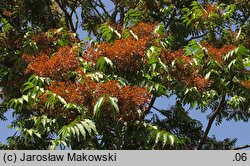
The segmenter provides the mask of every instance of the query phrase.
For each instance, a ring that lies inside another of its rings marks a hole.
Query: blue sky
[[[12,119],[10,110],[9,112],[6,113],[8,114],[6,114],[9,120],[7,121],[0,121],[0,142],[5,143],[6,143],[6,138],[13,135],[15,131],[15,130],[7,128],[7,125],[8,127],[11,123],[11,119]]]
[[[215,135],[218,140],[223,140],[226,138],[237,138],[236,146],[240,146],[248,144],[250,144],[250,133],[249,129],[250,125],[250,122],[245,122],[241,121],[237,122],[231,121],[227,121],[223,120],[222,124],[218,126],[216,126],[214,122],[211,129],[209,133],[209,136]],[[207,117],[208,113],[201,113],[200,110],[190,110],[189,113],[190,116],[195,119],[201,121],[203,125],[203,126],[204,131],[207,125],[208,121]],[[175,102],[174,98],[168,99],[163,97],[159,97],[155,104],[158,109],[164,109],[168,108],[175,103]]]
[[[214,123],[210,131],[209,136],[215,135],[217,139],[222,140],[226,138],[237,138],[238,140],[236,144],[236,146],[240,146],[248,144],[250,144],[250,133],[249,129],[250,125],[250,122],[236,122],[232,121],[228,122],[229,121],[223,121],[223,122],[220,126],[216,126]],[[0,121],[0,142],[6,143],[6,138],[14,134],[15,131],[7,128],[8,125],[10,125],[11,121]],[[175,103],[175,102],[174,98],[166,99],[168,98],[166,98],[161,97],[156,100],[155,106],[160,109],[164,109],[168,108]],[[208,113],[202,113],[201,114],[199,110],[190,110],[189,114],[195,119],[199,120],[202,122],[204,130],[206,128],[208,121],[206,117]],[[108,6],[105,6],[109,9],[113,9],[113,4],[108,0],[104,0],[103,2]],[[78,34],[79,34],[81,39],[83,39],[86,37],[87,33],[80,30],[80,27],[78,30]],[[11,111],[10,111],[6,114],[8,118],[8,119],[12,119],[11,115]],[[81,22],[81,20],[78,21]]]

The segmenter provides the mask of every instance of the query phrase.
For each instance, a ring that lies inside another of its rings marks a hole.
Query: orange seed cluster
[[[104,42],[99,44],[95,47],[91,47],[84,53],[83,57],[88,60],[96,62],[99,57],[102,56],[109,58],[112,62],[116,64],[117,68],[117,71],[122,72],[127,74],[132,73],[136,74],[135,73],[141,69],[146,60],[146,56],[145,56],[148,45],[149,46],[150,42],[153,37],[152,32],[154,28],[154,24],[140,23],[139,24],[131,28],[134,34],[138,36],[138,40],[137,40],[133,37],[132,36],[126,39],[121,39],[115,40],[113,44]]]
[[[250,89],[250,81],[247,81],[241,80],[239,83],[243,86],[249,89]]]
[[[120,111],[116,117],[128,121],[133,120],[137,118],[140,118],[136,112],[136,109],[141,109],[145,115],[147,108],[146,104],[151,96],[150,95],[146,88],[142,88],[135,86],[129,86],[119,87],[116,81],[109,81],[105,83],[98,83],[90,80],[86,80],[86,82],[77,84],[70,82],[53,82],[47,89],[60,96],[65,99],[69,103],[73,103],[87,107],[87,108],[92,111],[98,99],[105,95],[118,98],[118,104]],[[59,114],[56,108],[54,111],[48,110],[42,110],[52,116],[60,115]],[[43,105],[47,101],[47,97],[44,94],[40,96],[40,104]],[[104,105],[104,109],[103,113],[110,114],[110,107],[105,107]],[[72,113],[75,114],[75,112]]]
[[[25,73],[34,73],[38,75],[38,76],[49,77],[55,79],[61,79],[63,74],[70,70],[76,69],[78,65],[78,62],[77,55],[74,49],[71,48],[67,46],[65,47],[59,48],[58,50],[51,58],[47,55],[43,53],[36,57],[25,54],[21,57],[29,63],[27,69],[26,67]]]
[[[231,51],[236,48],[238,47],[234,45],[230,44],[226,45],[224,45],[221,47],[220,48],[216,47],[213,45],[206,42],[205,42],[201,44],[203,45],[203,46],[207,48],[209,55],[212,56],[213,59],[222,64],[224,63],[224,55],[230,51]]]
[[[211,85],[212,81],[205,78],[201,76],[198,72],[198,68],[196,66],[196,68],[192,66],[192,58],[187,56],[185,56],[185,51],[182,49],[178,50],[173,52],[169,50],[168,52],[163,52],[161,56],[162,60],[167,64],[171,64],[174,60],[175,62],[175,67],[173,68],[171,67],[169,71],[170,75],[174,77],[177,80],[189,86],[196,86],[199,91],[203,91]]]
[[[216,5],[210,4],[211,3],[205,5],[205,10],[207,10],[203,13],[202,18],[205,19],[203,18],[208,18],[210,14],[210,13],[214,13],[220,15],[222,14],[220,10],[218,9],[217,9]]]

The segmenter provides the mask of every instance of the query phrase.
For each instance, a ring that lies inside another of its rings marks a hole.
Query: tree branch
[[[125,10],[124,6],[123,1],[121,1],[120,10],[120,22],[122,26],[124,23],[125,14]]]
[[[64,13],[66,18],[66,23],[69,23],[69,26],[72,31],[76,33],[76,30],[74,26],[72,18],[63,4],[63,3],[60,2],[60,0],[55,0],[58,5]]]
[[[102,1],[100,0],[98,0],[99,4],[96,2],[94,3],[99,7],[100,7],[107,16],[111,19],[112,19],[112,18],[109,13],[106,9]]]
[[[118,6],[115,6],[114,11],[111,16],[112,19],[111,19],[114,24],[116,22],[116,18],[119,11],[118,10]],[[122,19],[121,17],[120,20]]]
[[[77,7],[77,4],[78,0],[75,0],[74,4],[72,8],[72,10],[70,14],[71,18],[73,15],[73,14],[75,11]]]
[[[191,37],[188,41],[192,41],[191,40],[200,38],[206,36],[208,33],[207,32],[203,34],[198,36]]]
[[[217,107],[213,113],[213,114],[209,120],[209,121],[204,134],[203,137],[202,137],[200,142],[196,149],[199,150],[201,150],[203,145],[204,144],[206,139],[207,139],[208,134],[215,119],[219,113],[222,109],[225,103],[225,96],[224,94],[221,98],[221,99]]]
[[[105,21],[104,17],[102,15],[98,10],[92,3],[93,2],[89,2],[89,3],[98,16],[100,18],[101,18],[102,21]]]
[[[248,148],[250,147],[250,144],[248,144],[246,145],[234,148],[232,149],[235,150],[239,150],[243,149]]]
[[[150,102],[148,107],[148,111],[147,111],[148,113],[151,109],[152,107],[153,109],[154,102],[155,104],[156,96],[153,96]],[[157,110],[157,109],[156,108],[156,110]]]
[[[74,11],[76,18],[76,20],[75,25],[77,31],[78,28],[79,18],[77,13],[78,12]]]
[[[86,7],[82,6],[82,11],[86,12],[88,14],[85,15],[81,14],[83,21],[86,20],[88,20],[86,22],[88,26],[89,30],[90,29],[88,33],[89,33],[90,36],[91,34],[92,32],[93,34],[96,38],[98,42],[100,39],[98,36],[98,33],[96,29],[93,25],[93,24],[90,23],[92,22],[88,22],[89,18],[93,17]]]
[[[152,108],[160,112],[163,111],[159,109],[154,106],[152,106]]]

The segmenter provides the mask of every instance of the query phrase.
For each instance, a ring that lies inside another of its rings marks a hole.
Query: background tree
[[[1,34],[0,66],[2,98],[0,118],[5,121],[4,113],[10,108],[14,109],[12,126],[17,129],[16,134],[8,139],[8,145],[0,145],[4,149],[52,149],[69,147],[73,149],[233,149],[236,139],[226,139],[218,142],[215,137],[208,138],[208,134],[213,123],[221,124],[222,120],[248,121],[250,108],[249,55],[249,27],[250,5],[248,1],[170,1],[164,0],[156,1],[120,1],[116,0],[108,2],[99,0],[90,1],[80,0],[71,1],[51,0],[36,1],[17,0],[0,2]],[[186,105],[203,112],[211,110],[207,127],[202,132],[202,124],[188,116]],[[154,103],[159,96],[176,97],[176,101],[170,109],[162,110],[155,108]],[[79,29],[86,30],[89,34],[88,41],[80,41]],[[153,115],[153,109],[159,112],[162,116]],[[153,119],[148,119],[146,115],[150,115]]]

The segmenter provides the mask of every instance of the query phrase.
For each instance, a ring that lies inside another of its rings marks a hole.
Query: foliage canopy
[[[99,0],[90,1],[86,0],[16,0],[12,1],[2,0],[0,4],[0,68],[1,96],[0,116],[1,120],[6,120],[4,113],[13,108],[13,118],[12,127],[17,130],[14,136],[8,138],[8,145],[0,145],[1,149],[63,149],[67,148],[76,149],[233,149],[236,139],[227,139],[219,141],[214,137],[208,137],[209,130],[214,122],[221,124],[222,120],[248,121],[250,114],[250,16],[250,2],[244,0],[222,1],[202,0],[198,1],[144,0],[112,0],[108,2]],[[198,111],[208,114],[208,124],[204,132],[200,122],[191,118],[188,114],[187,106]],[[154,104],[156,99],[161,96],[168,98],[176,98],[176,103],[171,103],[172,107],[161,110],[157,109]],[[85,40],[81,40],[83,31],[88,32],[88,36]]]

